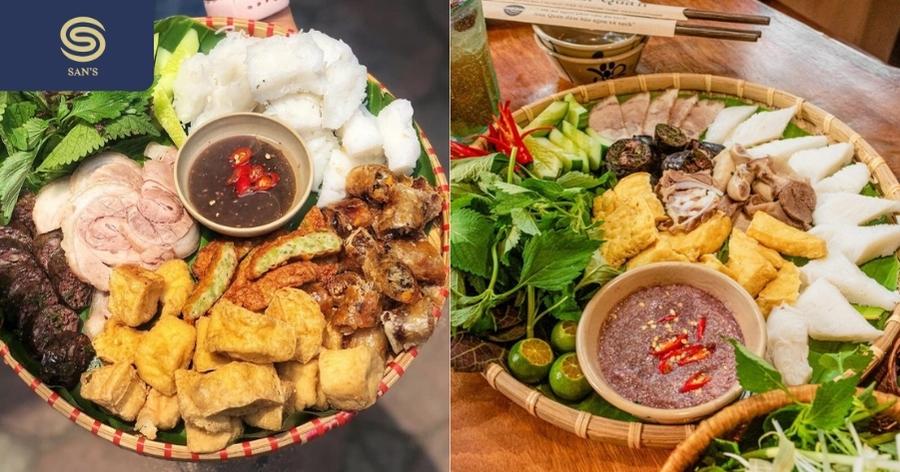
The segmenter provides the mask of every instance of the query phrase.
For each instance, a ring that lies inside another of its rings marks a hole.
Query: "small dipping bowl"
[[[313,174],[313,163],[302,139],[291,129],[279,120],[261,114],[248,112],[229,114],[208,122],[192,132],[180,150],[175,167],[175,184],[181,202],[192,216],[201,224],[223,235],[244,238],[253,237],[269,233],[287,224],[300,210],[308,198],[311,191]],[[293,170],[295,186],[294,199],[288,210],[277,219],[261,225],[250,227],[234,227],[221,224],[207,218],[199,212],[190,198],[189,185],[190,170],[197,159],[208,147],[223,140],[239,136],[249,136],[267,142],[281,151]]]
[[[636,47],[618,55],[598,58],[576,58],[557,53],[547,48],[535,34],[535,41],[538,47],[550,57],[552,63],[562,78],[576,84],[586,84],[613,79],[625,76],[634,75],[642,53],[647,41],[643,40],[637,43]]]
[[[545,48],[558,54],[574,58],[602,58],[620,55],[636,47],[647,37],[640,35],[552,26],[533,25],[533,30],[536,38]]]
[[[612,405],[648,422],[667,424],[681,424],[695,422],[712,414],[738,398],[742,390],[737,382],[723,394],[705,403],[685,408],[673,409],[657,408],[635,403],[616,392],[606,381],[598,361],[600,335],[605,321],[615,307],[625,298],[643,288],[660,285],[679,284],[688,285],[704,291],[720,301],[731,311],[741,331],[745,346],[756,355],[763,356],[766,345],[766,329],[765,321],[754,299],[737,283],[723,274],[699,264],[663,262],[646,265],[626,272],[604,286],[588,303],[579,322],[576,335],[576,351],[579,363],[586,378],[595,391]]]

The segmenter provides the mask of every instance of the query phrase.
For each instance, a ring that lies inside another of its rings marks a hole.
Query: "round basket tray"
[[[756,418],[770,413],[795,401],[809,402],[813,400],[817,386],[805,384],[805,386],[789,388],[790,395],[784,391],[776,390],[757,395],[729,406],[701,423],[697,429],[670,454],[660,472],[681,472],[687,470],[699,459],[714,438],[721,437]],[[879,403],[894,403],[882,413],[900,422],[900,397],[876,391],[874,395]]]
[[[145,455],[178,460],[223,460],[240,457],[248,457],[274,451],[295,444],[304,444],[348,422],[355,416],[355,412],[341,411],[329,416],[320,417],[288,430],[263,438],[239,442],[217,452],[200,454],[189,451],[186,446],[150,440],[143,436],[109,426],[74,407],[56,392],[31,374],[11,355],[8,346],[0,340],[0,355],[5,363],[18,375],[25,384],[52,407],[71,421],[94,434],[120,447]],[[449,189],[444,170],[433,147],[417,124],[417,130],[435,177],[435,183],[444,201],[440,220],[427,235],[431,242],[440,246],[444,264],[449,272],[449,215],[448,211]],[[252,36],[262,38],[278,35],[288,35],[295,32],[271,23],[220,17],[206,17],[195,20],[213,29],[232,29],[245,31]],[[378,388],[378,397],[383,396],[401,377],[418,354],[418,350],[414,347],[395,356],[387,362],[384,374]],[[442,287],[441,294],[442,300],[433,313],[437,319],[442,315],[441,309],[449,291]],[[377,84],[386,92],[386,87],[370,75],[369,80]]]
[[[855,159],[868,165],[879,190],[888,198],[900,199],[900,184],[888,165],[861,136],[837,118],[803,99],[787,92],[738,79],[711,75],[683,73],[663,73],[637,76],[584,85],[555,94],[517,110],[513,116],[520,125],[528,123],[553,101],[561,99],[571,92],[580,103],[595,102],[608,96],[663,90],[670,88],[735,97],[769,107],[782,108],[797,104],[801,109],[792,122],[807,132],[826,135],[831,141],[848,142],[855,146]],[[491,363],[482,374],[491,387],[503,394],[532,415],[582,437],[639,448],[643,447],[670,448],[677,446],[693,432],[697,425],[664,425],[614,420],[571,408],[542,395],[539,391],[516,380],[500,363]],[[900,306],[888,318],[883,336],[872,344],[873,357],[864,375],[868,375],[881,361],[900,331]]]

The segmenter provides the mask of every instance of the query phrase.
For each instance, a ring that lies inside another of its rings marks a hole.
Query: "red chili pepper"
[[[233,167],[234,166],[239,166],[247,164],[250,160],[252,156],[252,150],[248,147],[239,147],[233,151],[229,159]]]
[[[711,376],[703,372],[697,372],[687,379],[681,388],[679,392],[684,393],[698,389],[704,386],[711,381]]]
[[[684,342],[687,338],[687,335],[681,334],[672,338],[658,346],[654,348],[651,345],[651,353],[655,356],[660,357],[683,346]]]
[[[235,193],[239,197],[243,196],[250,191],[252,183],[249,176],[249,168],[246,172],[242,172],[234,184]],[[247,169],[243,165],[242,168]]]
[[[678,365],[682,366],[708,358],[715,349],[714,345],[707,346],[699,345],[692,345],[677,361]]]
[[[667,374],[671,372],[674,368],[670,361],[669,357],[665,357],[660,360],[658,365],[658,369],[661,374]]]
[[[458,141],[450,140],[450,151],[451,159],[458,159],[472,157],[479,157],[487,155],[487,151],[457,142]]]
[[[498,104],[498,115],[494,117],[494,121],[489,125],[487,133],[483,136],[485,140],[492,144],[496,150],[510,156],[513,148],[517,148],[516,160],[517,164],[526,165],[533,162],[533,158],[524,144],[523,139],[527,134],[538,130],[532,130],[523,134],[520,133],[519,129],[510,109],[509,102]]]
[[[249,168],[250,169],[249,173],[251,182],[255,183],[259,181],[262,177],[266,175],[266,171],[264,167],[260,165],[250,165]]]
[[[278,174],[273,173],[269,173],[264,175],[255,183],[254,188],[255,191],[264,191],[269,190],[275,186],[278,182],[279,178]]]
[[[697,326],[697,336],[698,340],[702,340],[704,336],[707,320],[706,316],[702,316],[699,320]]]
[[[673,321],[677,318],[677,314],[673,311],[672,310],[669,314],[664,316],[657,320],[658,323],[665,323]]]

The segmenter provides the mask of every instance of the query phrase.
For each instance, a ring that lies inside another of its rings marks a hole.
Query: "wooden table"
[[[743,43],[697,38],[653,38],[646,48],[638,69],[639,73],[672,72],[694,72],[736,77],[782,89],[803,97],[835,115],[862,135],[886,160],[896,174],[900,175],[900,71],[824,35],[754,0],[694,0],[681,2],[652,0],[656,3],[678,4],[700,9],[732,11],[768,15],[773,19],[758,43]],[[542,470],[654,471],[659,469],[670,451],[648,449],[634,450],[579,438],[533,417],[491,388],[479,374],[453,373],[451,383],[451,462],[454,471],[494,470],[509,471]],[[516,23],[489,24],[489,38],[502,96],[514,109],[573,85],[559,79],[549,60],[535,45],[530,26]]]

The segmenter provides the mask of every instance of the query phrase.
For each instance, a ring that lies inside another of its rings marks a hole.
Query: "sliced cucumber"
[[[154,76],[160,76],[162,70],[168,62],[172,55],[171,51],[161,48],[157,48],[156,53],[156,58],[154,68]]]
[[[565,118],[570,104],[563,101],[556,101],[547,106],[538,116],[527,125],[524,131],[529,131],[538,128],[548,128],[547,130],[541,129],[530,134],[538,137],[544,137],[550,132],[549,128],[556,126],[561,121]]]
[[[578,129],[582,129],[586,127],[588,123],[589,114],[588,110],[579,103],[577,101],[571,93],[564,96],[564,101],[569,104],[568,110],[565,119],[565,121],[573,125]]]
[[[554,179],[559,176],[562,169],[562,160],[560,156],[564,151],[563,151],[553,144],[546,138],[536,137],[529,135],[523,139],[524,144],[531,154],[534,159],[532,166],[532,172],[537,176],[541,178],[549,178]]]
[[[563,134],[580,148],[588,159],[590,170],[597,170],[601,164],[602,156],[602,145],[587,134],[579,130],[569,122],[563,122],[561,126]]]
[[[586,152],[573,141],[567,137],[558,129],[553,129],[547,136],[551,142],[569,153],[587,156]]]
[[[577,154],[571,153],[567,156],[571,163],[570,170],[575,171],[585,172],[586,173],[590,171],[590,160],[588,156],[584,154]]]
[[[597,170],[602,166],[602,162],[608,149],[613,143],[613,141],[600,135],[591,128],[587,128],[586,133],[592,140],[594,146],[600,149],[600,153],[595,162],[592,158],[592,162],[591,160],[592,170]],[[590,152],[588,156],[591,156]]]

